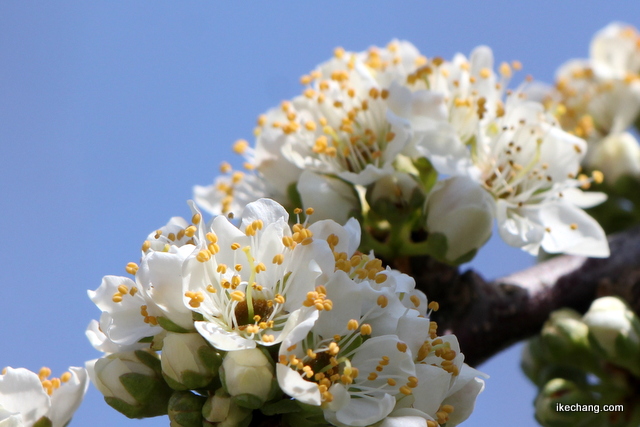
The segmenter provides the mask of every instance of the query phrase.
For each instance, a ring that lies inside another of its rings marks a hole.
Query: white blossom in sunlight
[[[592,61],[594,71],[599,75],[605,78],[611,78],[624,79],[630,74],[635,74],[640,72],[640,34],[637,29],[630,25],[618,22],[613,22],[596,33],[591,43],[590,50],[590,57]]]
[[[600,143],[595,146],[593,154],[589,158],[589,167],[601,170],[607,183],[614,184],[618,178],[624,175],[640,177],[640,145],[634,136],[627,132],[619,134],[612,134],[603,139]]]
[[[298,323],[316,320],[319,311],[331,310],[331,301],[310,301],[308,295],[317,286],[323,285],[334,272],[333,254],[329,245],[317,232],[322,226],[322,221],[308,227],[306,222],[288,226],[289,216],[282,206],[269,199],[261,199],[246,206],[240,227],[233,226],[224,215],[215,217],[209,227],[200,227],[201,243],[187,261],[184,268],[184,302],[186,307],[203,316],[204,320],[195,322],[196,329],[216,348],[227,351],[253,348],[258,344],[268,346],[280,343]],[[353,219],[345,228],[331,222],[352,240],[359,240],[359,227]],[[313,209],[307,209],[307,215],[312,214]]]
[[[135,278],[116,276],[105,276],[99,288],[95,291],[88,291],[89,297],[102,311],[98,326],[92,322],[86,332],[89,339],[97,349],[109,353],[139,349],[141,340],[163,332],[160,322],[165,321],[185,330],[193,329],[193,322],[190,310],[182,303],[182,270],[184,261],[195,250],[197,225],[202,217],[198,214],[193,216],[191,225],[181,218],[174,217],[163,227],[150,234],[142,246],[142,257],[139,265],[133,262],[128,263],[125,270]]]
[[[11,427],[32,427],[34,423],[48,419],[53,427],[63,427],[67,425],[82,402],[88,386],[88,377],[85,368],[70,367],[68,372],[63,373],[59,378],[50,378],[51,370],[43,367],[38,374],[23,368],[14,369],[7,366],[0,376],[0,425]]]

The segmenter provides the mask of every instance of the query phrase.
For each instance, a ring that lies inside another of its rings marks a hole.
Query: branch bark
[[[502,350],[519,341],[538,333],[551,312],[562,307],[570,307],[584,314],[593,300],[603,295],[618,295],[625,299],[636,312],[640,313],[640,226],[610,237],[611,258],[595,259],[568,255],[557,257],[515,274],[493,281],[487,281],[473,271],[461,273],[455,268],[424,259],[411,259],[409,267],[419,287],[431,299],[439,302],[440,310],[434,314],[433,319],[438,322],[440,332],[453,333],[458,337],[466,362],[473,366],[477,366]]]

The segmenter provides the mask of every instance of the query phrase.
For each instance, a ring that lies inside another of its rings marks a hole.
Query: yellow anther
[[[375,282],[378,284],[380,284],[386,281],[387,279],[387,275],[385,274],[377,274],[375,277]]]
[[[192,223],[197,225],[198,224],[199,224],[202,218],[201,214],[199,213],[197,213],[192,216]]]
[[[453,413],[454,409],[453,405],[442,405],[441,410],[442,411],[448,413],[448,414]]]
[[[263,271],[266,271],[266,267],[264,263],[258,263],[255,268],[256,273],[259,273]]]
[[[511,66],[517,71],[521,70],[522,69],[522,65],[520,61],[512,61]]]
[[[272,261],[273,264],[276,264],[281,265],[284,261],[284,255],[282,254],[278,254],[276,255],[275,255]]]
[[[241,271],[243,267],[242,264],[235,264],[234,269],[239,272]]]
[[[248,148],[249,144],[246,140],[242,139],[240,139],[235,142],[233,146],[233,151],[238,154],[243,154],[246,150]]]
[[[509,78],[512,76],[512,72],[511,68],[508,63],[504,62],[502,63],[501,64],[499,70],[501,75],[507,78]]]
[[[209,284],[208,286],[207,284],[206,290],[211,293],[215,293],[218,291],[212,286],[214,285]]]
[[[398,342],[397,345],[397,349],[401,352],[406,352],[408,347],[406,343],[402,342]]]
[[[38,375],[41,381],[46,379],[47,378],[51,375],[51,369],[47,367],[42,367],[39,371]]]
[[[369,377],[367,377],[369,381],[375,381],[373,380],[377,379],[378,375],[376,372],[372,372],[367,376]]]
[[[133,296],[138,292],[138,288],[134,286],[134,287],[131,288],[129,292],[130,295]]]
[[[575,223],[574,223],[570,224],[571,231],[572,230],[576,230],[578,229],[578,225]]]
[[[218,239],[216,235],[214,233],[210,232],[208,232],[205,237],[211,243],[217,243]]]
[[[217,254],[218,253],[220,249],[218,244],[212,243],[208,245],[208,251],[213,255]]]
[[[604,181],[604,174],[600,171],[596,170],[592,172],[592,177],[595,183],[600,184]]]
[[[411,388],[410,388],[405,385],[405,386],[400,387],[399,391],[403,394],[407,395],[411,395],[412,393],[412,392]]]
[[[147,240],[145,240],[141,248],[142,251],[145,252],[150,249],[151,243]]]
[[[202,262],[202,263],[206,262],[211,259],[211,254],[209,251],[209,250],[204,249],[200,251],[199,252],[196,256],[197,261]]]
[[[348,321],[347,328],[347,329],[352,331],[357,329],[359,325],[359,322],[355,319],[351,319]]]
[[[388,302],[387,296],[381,295],[377,298],[377,303],[380,307],[384,308],[387,306]]]
[[[236,250],[240,248],[242,246],[238,243],[236,242],[232,244],[231,247],[232,250]]]
[[[387,384],[391,386],[395,386],[396,385],[396,381],[394,379],[390,378],[387,379]]]
[[[263,334],[262,337],[262,341],[266,343],[270,343],[275,341],[275,337],[273,335],[267,334]]]
[[[420,301],[419,297],[415,295],[411,295],[410,300],[414,305],[416,307],[418,307],[420,305]]]
[[[128,273],[134,275],[136,274],[139,268],[137,264],[133,262],[129,262],[126,266],[125,269],[127,272]]]
[[[273,302],[280,304],[284,304],[285,300],[285,297],[283,295],[277,294],[276,295],[273,300],[275,301]]]
[[[241,283],[241,279],[240,276],[236,275],[235,274],[232,278],[231,282],[231,286],[233,289],[237,288],[240,284]]]
[[[122,296],[123,295],[119,293],[115,293],[112,297],[112,301],[116,303],[120,303],[123,299]]]
[[[197,230],[197,229],[195,226],[191,225],[185,229],[185,235],[190,238],[194,236]]]
[[[307,356],[313,360],[315,360],[317,356],[317,354],[312,351],[314,350],[310,349],[307,349],[307,353],[306,351]]]
[[[245,296],[244,292],[236,290],[237,291],[234,291],[229,295],[231,299],[235,301],[240,302],[245,300]]]
[[[226,264],[219,264],[216,271],[219,273],[224,274],[226,273],[227,269],[227,268]]]
[[[66,383],[67,382],[72,378],[72,374],[70,372],[66,372],[61,375],[60,380],[62,383]]]
[[[439,309],[439,303],[435,301],[433,301],[428,304],[428,308],[433,311],[438,311]]]
[[[122,284],[117,287],[119,293],[123,294],[127,294],[129,292],[129,288],[125,285]]]
[[[295,245],[295,243],[292,237],[288,236],[285,236],[282,238],[282,242],[285,247],[292,249]]]
[[[334,54],[336,58],[341,59],[342,59],[345,53],[345,50],[341,47],[336,47],[334,50]]]
[[[361,335],[371,335],[372,333],[372,329],[371,325],[365,323],[361,325],[360,330]]]
[[[369,92],[369,96],[374,99],[377,99],[379,95],[379,90],[376,88],[371,88]]]

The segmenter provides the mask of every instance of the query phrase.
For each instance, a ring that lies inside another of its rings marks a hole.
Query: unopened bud
[[[160,361],[154,352],[141,350],[131,352],[115,353],[94,361],[87,363],[87,369],[93,383],[103,395],[106,402],[120,412],[130,418],[143,418],[167,414],[167,404],[172,391],[162,378]]]
[[[230,427],[244,424],[249,422],[252,412],[250,409],[245,408],[238,406],[224,390],[221,388],[216,390],[215,394],[209,397],[202,409],[203,417],[210,423],[219,427]]]
[[[255,348],[228,352],[224,358],[221,370],[221,375],[224,387],[228,393],[238,405],[251,409],[257,409],[268,400],[272,390],[275,379],[274,374],[274,367],[271,360],[259,349]]]
[[[629,175],[635,177],[640,177],[640,146],[634,137],[631,133],[623,132],[625,133],[612,134],[596,144],[593,153],[590,157],[589,164],[591,168],[603,171],[605,180],[610,184],[614,184],[622,175]]]
[[[172,394],[168,404],[168,413],[171,427],[203,427],[202,409],[207,398],[197,395],[189,391],[177,391]]]
[[[161,362],[163,374],[168,384],[176,390],[186,390],[202,388],[208,385],[217,375],[218,370],[222,362],[221,356],[197,333],[176,333],[168,332],[163,341],[163,346]]]
[[[367,193],[367,200],[374,211],[392,221],[405,219],[409,215],[424,204],[425,196],[417,180],[409,174],[401,172],[396,172],[392,175],[387,175],[377,180],[369,189]]]
[[[562,378],[555,378],[547,383],[535,400],[536,418],[541,425],[562,427],[606,425],[606,422],[598,422],[604,413],[599,414],[595,411],[582,410],[582,408],[592,404],[592,408],[597,406],[593,396],[588,392],[582,389],[573,382]],[[580,405],[579,409],[571,405]]]
[[[457,264],[468,261],[473,258],[478,249],[484,245],[490,237],[492,229],[494,205],[493,199],[481,186],[471,179],[466,177],[454,177],[437,182],[427,199],[425,206],[427,217],[426,226],[429,233],[428,241],[433,256]]]

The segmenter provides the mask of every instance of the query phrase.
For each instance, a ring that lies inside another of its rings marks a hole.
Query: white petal
[[[202,321],[194,322],[196,329],[211,345],[220,350],[225,351],[232,351],[248,349],[257,347],[255,341],[243,338],[236,333],[227,331],[212,322]]]
[[[548,253],[556,253],[560,252],[569,254],[603,258],[610,255],[608,244],[605,233],[597,221],[580,209],[565,201],[560,201],[546,206],[539,213],[541,222],[552,231],[545,233],[542,246]]]
[[[20,413],[25,424],[30,425],[46,414],[50,406],[50,399],[43,387],[38,375],[24,368],[20,368],[14,369],[7,366],[5,375],[0,375],[0,407],[12,413]]]
[[[51,397],[51,409],[46,415],[52,422],[52,427],[64,427],[69,421],[82,402],[88,387],[89,383],[87,371],[83,368],[79,367],[70,367],[69,370],[72,376],[70,380],[62,384],[61,387],[55,390]]]
[[[297,189],[301,197],[304,208],[312,207],[314,210],[314,215],[310,218],[314,221],[327,219],[331,219],[343,225],[351,216],[351,212],[360,209],[359,200],[353,186],[348,184],[341,180],[318,174],[305,170],[301,175],[297,185]]]
[[[303,403],[315,406],[320,406],[321,402],[321,396],[316,383],[304,380],[297,372],[278,362],[276,367],[277,373],[278,383],[283,392]]]
[[[393,409],[395,405],[395,398],[387,394],[377,397],[365,397],[357,399],[352,398],[347,405],[336,412],[336,419],[341,422],[350,426],[366,426],[378,422],[389,414]]]

